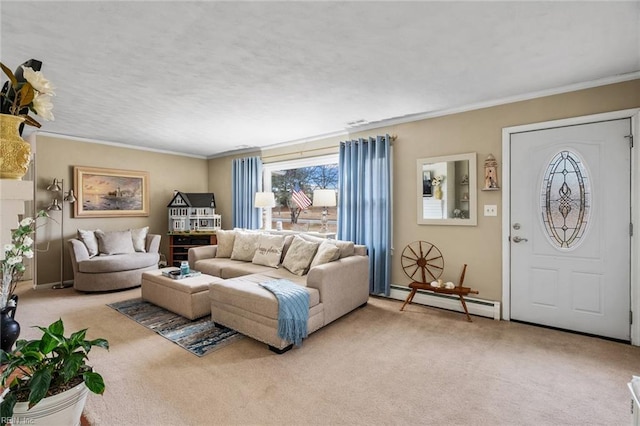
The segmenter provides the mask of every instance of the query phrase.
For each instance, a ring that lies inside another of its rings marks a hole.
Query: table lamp
[[[262,225],[261,229],[264,230],[266,229],[267,215],[267,208],[275,207],[275,194],[272,192],[258,192],[255,194],[254,207],[258,208],[262,208]]]
[[[321,221],[322,225],[321,232],[324,233],[328,232],[327,221],[328,223],[328,207],[332,207],[336,206],[336,194],[334,190],[328,189],[319,189],[313,191],[313,207],[323,207]]]

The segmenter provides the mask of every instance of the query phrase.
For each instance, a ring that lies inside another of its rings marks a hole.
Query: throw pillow
[[[300,234],[305,240],[310,241],[321,243],[324,241],[328,241],[337,246],[340,250],[340,258],[348,257],[354,255],[355,251],[355,244],[351,241],[337,240],[333,239],[329,240],[311,235],[307,234]]]
[[[318,243],[314,242],[306,241],[298,236],[296,234],[284,260],[283,265],[286,269],[295,274],[301,276],[306,273],[319,245]]]
[[[132,240],[134,249],[137,252],[146,252],[146,238],[149,230],[149,226],[141,228],[135,229],[131,229]]]
[[[251,262],[254,256],[260,234],[241,231],[237,231],[235,237],[232,253],[230,258],[233,260],[238,260]]]
[[[96,256],[99,252],[98,243],[95,233],[95,231],[89,230],[82,230],[78,229],[77,234],[78,238],[84,243],[88,251],[90,257]]]
[[[94,232],[98,241],[99,252],[106,255],[121,254],[134,253],[135,251],[132,240],[131,230],[123,231],[105,232],[98,230]]]
[[[280,261],[281,264],[283,262],[287,252],[289,249],[293,241],[294,237],[294,235],[286,235],[284,240],[284,244]]]
[[[258,244],[253,258],[251,263],[277,268],[279,264],[284,244],[284,236],[278,235],[261,234],[258,240]]]
[[[315,266],[331,262],[340,259],[340,249],[334,244],[328,241],[324,241],[318,248],[317,252],[314,257],[312,263],[311,261],[310,269]]]
[[[216,258],[227,258],[231,257],[233,250],[235,238],[235,231],[231,230],[216,230],[217,245]]]

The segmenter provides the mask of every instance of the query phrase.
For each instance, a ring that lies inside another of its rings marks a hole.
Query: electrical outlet
[[[497,216],[497,205],[484,205],[484,216]]]

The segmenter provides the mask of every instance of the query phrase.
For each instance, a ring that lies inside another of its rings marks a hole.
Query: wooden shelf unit
[[[169,233],[169,266],[180,266],[181,261],[188,260],[188,248],[206,245],[217,245],[216,233],[210,233],[198,232],[196,233]]]

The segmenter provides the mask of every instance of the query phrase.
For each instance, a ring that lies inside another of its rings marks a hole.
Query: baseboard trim
[[[458,297],[444,294],[438,294],[422,290],[418,290],[412,302],[413,303],[460,312],[464,312]],[[500,320],[500,315],[501,309],[500,302],[469,297],[465,297],[465,301],[470,314],[491,318],[495,320]],[[410,291],[409,287],[395,285],[391,285],[390,298],[398,300],[404,301],[408,295]]]

